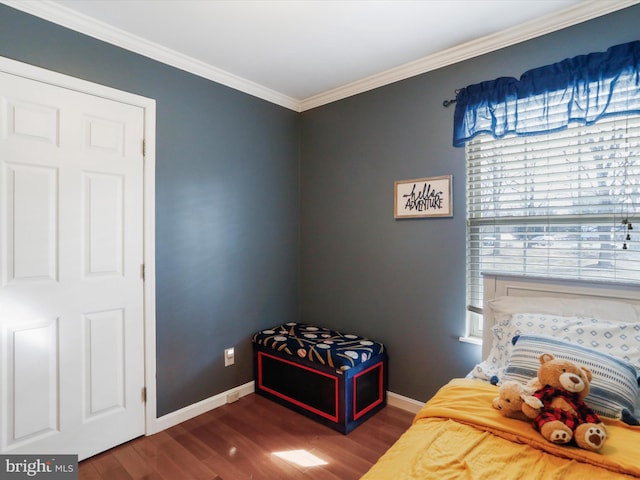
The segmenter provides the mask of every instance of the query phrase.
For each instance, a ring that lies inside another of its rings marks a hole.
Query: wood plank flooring
[[[234,403],[216,409],[154,435],[139,438],[81,462],[79,466],[79,480],[298,480],[302,479],[321,480],[348,480],[360,478],[410,425],[414,415],[396,407],[388,406],[346,436],[255,394],[251,394]],[[274,452],[305,450],[325,461],[326,465],[307,467],[300,466],[277,457]]]

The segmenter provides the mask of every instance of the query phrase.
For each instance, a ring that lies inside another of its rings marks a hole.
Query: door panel
[[[4,130],[4,137],[15,136],[57,145],[58,141],[59,123],[59,112],[57,108],[42,104],[37,104],[18,100],[11,97],[5,97],[3,100],[6,121]]]
[[[7,229],[6,247],[7,263],[7,276],[9,281],[28,281],[57,280],[57,234],[57,169],[48,167],[5,163],[5,187],[6,197],[5,210]]]
[[[54,374],[58,371],[57,332],[57,321],[24,326],[11,332],[12,360],[12,389],[10,395],[14,402],[13,410],[14,440],[18,442],[31,437],[37,437],[55,431],[59,426],[58,407],[58,389]]]
[[[124,175],[108,175],[92,173],[85,173],[83,199],[86,216],[85,223],[85,234],[83,247],[86,253],[85,263],[87,276],[102,275],[115,275],[119,276],[123,275],[124,231],[124,197]]]
[[[125,395],[126,387],[124,383],[125,370],[124,346],[123,342],[124,320],[122,309],[109,311],[90,313],[85,316],[86,344],[85,350],[90,353],[84,368],[87,373],[85,393],[87,394],[87,406],[86,421],[106,412],[125,408]]]

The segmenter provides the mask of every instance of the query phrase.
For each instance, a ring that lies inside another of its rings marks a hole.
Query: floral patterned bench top
[[[345,334],[325,328],[301,323],[290,322],[264,330],[255,334],[252,341],[258,345],[289,355],[306,359],[337,370],[346,370],[365,362],[384,351],[384,344],[360,336]]]

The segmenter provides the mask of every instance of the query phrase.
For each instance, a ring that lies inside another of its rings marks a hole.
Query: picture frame
[[[428,177],[406,180],[394,181],[394,218],[398,219],[411,218],[453,217],[452,192],[452,174],[442,176]]]

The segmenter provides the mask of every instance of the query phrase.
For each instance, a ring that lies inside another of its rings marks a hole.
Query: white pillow
[[[488,356],[467,375],[489,380],[493,377],[501,378],[512,347],[511,338],[507,336],[513,332],[504,332],[514,314],[532,312],[551,315],[558,317],[587,317],[618,322],[640,323],[640,306],[620,301],[588,298],[535,297],[515,296],[500,296],[488,301],[487,308],[493,314],[494,324],[492,328],[492,347]],[[539,329],[534,329],[532,333],[545,333]],[[640,409],[640,400],[638,407]]]
[[[640,322],[633,323],[619,322],[583,317],[567,317],[551,314],[529,313],[516,313],[508,320],[499,322],[492,327],[492,335],[493,339],[492,348],[486,359],[472,370],[470,376],[496,382],[501,380],[513,349],[513,338],[524,333],[542,334],[561,339],[565,341],[593,349],[601,353],[615,356],[632,364],[640,377]]]
[[[509,318],[498,322],[491,328],[492,336],[492,347],[487,357],[470,372],[470,376],[496,382],[502,378],[513,348],[512,337],[525,333],[539,333],[553,335],[565,327],[573,324],[582,325],[585,319],[578,317],[564,317],[556,315],[552,315],[525,313],[512,314]],[[507,299],[516,297],[503,297]]]
[[[552,315],[524,313],[514,315],[504,328],[503,337],[504,350],[508,361],[513,349],[513,338],[523,333],[538,333],[561,339],[567,342],[579,345],[606,354],[614,356],[632,364],[640,375],[640,323],[630,323],[601,320],[596,318],[574,317],[563,317]]]
[[[610,322],[611,323],[597,322],[591,324],[579,325],[567,325],[556,333],[554,337],[603,353],[608,354],[632,364],[640,376],[640,323]]]
[[[603,300],[592,298],[529,297],[510,296],[500,296],[488,301],[487,307],[493,313],[494,323],[509,320],[513,314],[519,313],[532,312],[565,316],[572,316],[593,317],[605,320],[634,323],[640,322],[640,306],[621,301]]]

